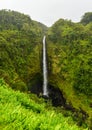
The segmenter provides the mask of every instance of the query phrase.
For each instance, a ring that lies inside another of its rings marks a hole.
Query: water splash
[[[43,39],[43,94],[44,96],[48,96],[48,90],[47,85],[48,85],[47,72],[47,60],[46,55],[47,57],[46,52],[46,36],[44,36]]]

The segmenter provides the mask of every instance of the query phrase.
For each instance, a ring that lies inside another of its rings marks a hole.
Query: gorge
[[[16,91],[21,91],[31,96],[33,100],[35,96],[34,97],[33,93],[38,94],[36,99],[40,100],[42,96],[43,97],[49,97],[50,101],[52,101],[52,107],[55,106],[58,111],[58,105],[63,114],[68,115],[70,114],[70,111],[72,111],[71,117],[74,116],[74,120],[80,125],[84,125],[85,127],[89,125],[91,128],[92,114],[92,72],[92,55],[91,57],[92,51],[92,22],[84,24],[85,20],[78,23],[74,23],[68,20],[60,19],[56,22],[49,28],[42,24],[36,21],[33,21],[29,16],[19,13],[20,12],[2,10],[0,13],[0,77],[0,81],[4,80],[10,87]],[[46,104],[49,105],[49,99]],[[24,101],[22,97],[23,103]]]

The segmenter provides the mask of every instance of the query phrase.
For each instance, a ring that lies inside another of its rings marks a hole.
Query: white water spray
[[[46,36],[44,36],[43,39],[43,94],[44,96],[48,96],[48,90],[47,85],[48,85],[47,72],[47,60],[46,55],[47,57],[46,52]]]

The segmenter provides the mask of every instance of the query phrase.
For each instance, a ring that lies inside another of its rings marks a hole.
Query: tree
[[[84,14],[81,20],[81,23],[85,25],[91,22],[92,22],[92,12],[88,12]]]

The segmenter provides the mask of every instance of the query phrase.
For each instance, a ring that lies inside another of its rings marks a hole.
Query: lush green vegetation
[[[67,130],[71,130],[84,129],[76,127],[76,123],[81,126],[92,128],[92,66],[92,13],[90,12],[85,14],[80,22],[81,23],[74,23],[70,21],[62,19],[58,20],[49,30],[46,26],[38,22],[34,21],[27,15],[22,14],[18,12],[7,10],[1,10],[0,13],[0,79],[2,77],[7,84],[4,83],[3,80],[0,80],[0,125],[0,129],[5,130],[11,130],[12,128],[17,129],[40,129],[44,130],[49,129],[54,130],[59,130],[63,129]],[[67,104],[74,109],[75,109],[74,113],[70,114],[70,117],[65,118],[62,114],[69,115],[68,111],[57,111],[52,108],[49,103],[45,104],[43,99],[39,99],[32,94],[27,94],[28,90],[35,85],[39,87],[38,81],[42,82],[42,70],[41,66],[42,62],[42,39],[45,32],[47,31],[47,39],[48,59],[48,63],[49,73],[48,77],[50,85],[54,87],[58,87],[62,92]],[[19,92],[15,92],[9,88],[10,85],[14,90],[19,90],[27,93],[25,94]],[[76,122],[72,121],[75,120]]]
[[[81,130],[81,129],[80,127],[79,129],[73,121],[71,117],[66,118],[59,112],[54,110],[54,108],[51,108],[44,103],[43,100],[44,99],[39,99],[35,96],[32,94],[28,95],[23,93],[21,93],[18,91],[14,91],[6,85],[2,79],[0,81],[0,129],[3,130],[12,130],[10,129],[17,130],[24,130],[22,129],[29,130],[63,130]],[[50,108],[50,110],[48,109]]]
[[[92,22],[92,12],[88,12],[84,14],[81,20],[81,23],[85,25],[86,25]]]
[[[91,121],[88,121],[91,127],[92,117],[92,109],[91,105],[92,101],[92,58],[92,32],[91,30],[92,26],[92,22],[86,25],[84,25],[80,23],[74,23],[70,21],[62,19],[60,19],[49,29],[48,34],[48,56],[49,66],[49,83],[56,87],[59,87],[61,91],[62,91],[64,96],[67,100],[68,103],[78,110],[81,111],[81,109],[90,116],[87,119]]]
[[[1,10],[0,13],[0,77],[3,77],[7,83],[11,85],[12,88],[17,89],[24,91],[28,90],[28,86],[31,87],[33,83],[32,83],[34,78],[34,82],[36,81],[35,77],[41,77],[41,47],[42,37],[44,30],[48,29],[42,24],[32,20],[31,19],[29,16],[13,11],[11,11]]]
[[[70,21],[69,21],[61,19],[55,23],[51,28],[48,33],[48,38],[51,43],[54,44],[55,47],[53,48],[54,54],[50,53],[53,59],[52,62],[53,60],[52,66],[55,64],[55,67],[52,67],[53,69],[57,68],[56,69],[53,73],[57,74],[58,73],[61,78],[61,79],[66,80],[78,91],[86,94],[87,95],[92,95],[92,66],[92,46],[91,37],[92,33],[91,31],[92,23],[85,26],[79,23],[73,23]],[[57,70],[58,72],[56,72]]]

